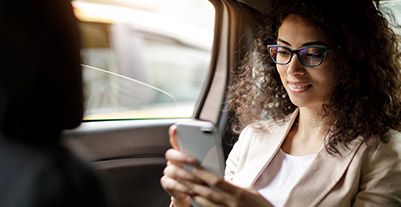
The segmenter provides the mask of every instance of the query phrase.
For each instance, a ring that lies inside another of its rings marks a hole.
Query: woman
[[[225,176],[223,180],[200,168],[190,173],[180,168],[183,163],[197,165],[194,159],[176,150],[168,150],[165,157],[170,161],[160,182],[165,190],[171,194],[174,206],[190,206],[190,197],[202,206],[401,206],[401,81],[400,52],[398,48],[397,38],[383,14],[377,1],[363,0],[349,2],[337,1],[284,1],[273,1],[271,10],[255,42],[255,49],[248,57],[234,81],[230,102],[238,117],[237,127],[242,128],[246,125],[228,158]]]

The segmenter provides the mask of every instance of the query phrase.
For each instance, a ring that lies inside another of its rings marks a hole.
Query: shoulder
[[[249,125],[243,129],[239,137],[232,150],[235,154],[243,154],[241,155],[250,154],[255,154],[259,150],[254,150],[256,149],[265,148],[266,145],[271,146],[276,144],[274,143],[280,143],[282,139],[283,139],[290,124],[288,121],[284,122],[278,122],[272,119],[269,120],[256,122]]]
[[[365,181],[378,179],[383,180],[394,183],[393,179],[397,178],[397,182],[401,185],[401,180],[399,179],[401,176],[401,134],[399,131],[391,130],[387,133],[389,141],[385,142],[380,141],[377,145],[372,145],[364,143],[362,148],[364,149],[360,156],[363,160],[362,165],[362,169],[363,177]],[[401,186],[396,188],[401,190]]]
[[[24,200],[27,206],[74,206],[79,201],[84,204],[101,206],[105,206],[103,191],[101,183],[96,173],[89,165],[77,158],[67,150],[61,146],[51,150],[41,149],[23,145],[15,144],[1,144],[0,151],[0,165],[9,167],[0,169],[1,176],[0,183],[3,188],[8,190],[0,195],[0,203],[6,199],[10,201],[10,207],[22,200]]]
[[[401,145],[401,131],[394,130],[390,130],[387,134],[388,139],[389,137],[389,141],[390,145],[392,145],[397,148],[400,149]]]
[[[291,117],[289,115],[286,119],[279,121],[272,119],[271,119],[255,122],[251,124],[244,128],[240,135],[239,140],[241,140],[251,142],[252,140],[263,139],[276,138],[277,134],[287,130],[289,126],[291,121]]]
[[[401,131],[391,130],[387,133],[387,142],[380,142],[374,147],[368,147],[369,154],[372,161],[379,161],[383,158],[383,162],[389,162],[394,161],[401,162]]]
[[[236,144],[240,144],[242,145],[248,143],[248,144],[256,140],[261,139],[265,139],[274,133],[272,129],[274,129],[277,125],[277,123],[272,120],[269,120],[265,121],[261,121],[250,124],[244,128],[241,132],[237,142]]]
[[[18,144],[8,143],[5,142],[0,144],[0,162],[2,166],[7,166],[7,168],[0,168],[3,176],[5,172],[6,173],[10,173],[9,177],[19,176],[23,175],[27,173],[33,173],[39,171],[43,168],[47,168],[44,166],[49,166],[50,164],[48,160],[44,154],[33,148],[28,146]]]
[[[1,187],[8,190],[0,194],[0,202],[2,206],[10,207],[15,205],[23,199],[26,205],[20,205],[23,206],[37,206],[38,191],[51,183],[49,180],[53,181],[53,177],[46,174],[46,169],[49,172],[55,172],[50,161],[41,153],[33,148],[24,145],[8,143],[1,143],[0,152],[0,165],[5,167],[0,167],[0,175],[1,173],[0,183]],[[4,203],[6,200],[8,203]]]
[[[49,169],[53,170],[43,169],[43,173],[48,174],[48,183],[53,183],[52,187],[57,194],[53,195],[55,192],[49,192],[44,189],[44,196],[57,196],[64,202],[62,206],[70,206],[76,204],[77,201],[83,205],[90,206],[98,206],[100,207],[109,205],[108,197],[105,193],[106,191],[103,179],[93,167],[79,158],[69,150],[63,146],[59,146],[54,148],[48,153],[49,157]]]
[[[401,133],[398,131],[390,130],[388,133],[388,142],[381,142],[373,147],[365,145],[364,149],[364,161],[362,165],[361,173],[362,177],[358,179],[360,182],[359,192],[357,198],[356,203],[363,205],[365,203],[380,203],[384,206],[399,206],[401,202]]]
[[[391,130],[387,132],[386,137],[387,141],[385,142],[379,141],[378,145],[371,146],[368,144],[367,150],[372,158],[385,156],[388,157],[396,157],[401,158],[401,132],[396,130]]]

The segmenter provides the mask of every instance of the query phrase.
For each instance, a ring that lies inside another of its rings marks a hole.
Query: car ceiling
[[[236,1],[245,4],[254,9],[262,13],[267,13],[269,9],[269,4],[270,0],[238,0]]]

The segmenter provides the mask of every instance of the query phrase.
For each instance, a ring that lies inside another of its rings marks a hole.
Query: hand
[[[204,183],[199,185],[199,181],[195,182],[186,182],[186,186],[191,189],[191,193],[193,194],[192,198],[203,207],[213,207],[217,206],[232,207],[271,207],[272,205],[262,196],[255,190],[242,188],[229,183],[223,179],[201,168],[199,168],[193,171],[193,175],[195,175],[196,179]]]
[[[191,200],[190,198],[191,190],[184,184],[189,181],[197,182],[196,177],[191,173],[183,169],[182,166],[185,164],[193,165],[195,166],[199,165],[196,159],[186,154],[175,149],[170,149],[166,152],[165,156],[167,160],[167,165],[164,170],[164,174],[161,180],[161,185],[165,191],[167,191],[172,197],[173,202],[175,207],[182,207],[191,206]],[[174,140],[176,135],[175,126],[171,126],[169,132],[170,140]],[[173,142],[170,143],[174,146]]]

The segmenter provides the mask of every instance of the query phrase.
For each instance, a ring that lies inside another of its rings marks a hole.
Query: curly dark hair
[[[233,130],[238,133],[243,127],[255,121],[273,118],[276,121],[284,121],[284,118],[295,110],[296,106],[292,104],[276,70],[276,66],[269,56],[266,45],[275,43],[279,26],[287,15],[292,14],[300,16],[315,26],[328,37],[330,50],[334,54],[336,74],[336,85],[330,98],[323,107],[325,115],[336,121],[332,128],[332,134],[325,145],[329,152],[336,153],[338,144],[346,144],[360,136],[364,137],[366,143],[376,143],[380,140],[386,143],[387,139],[387,132],[391,129],[401,130],[401,55],[397,36],[390,26],[396,26],[391,11],[385,9],[378,1],[364,0],[347,1],[343,0],[332,1],[312,0],[281,0],[279,1],[272,1],[270,10],[259,17],[261,27],[253,43],[253,49],[247,54],[240,67],[234,69],[233,73],[228,102],[236,117],[233,122]]]

